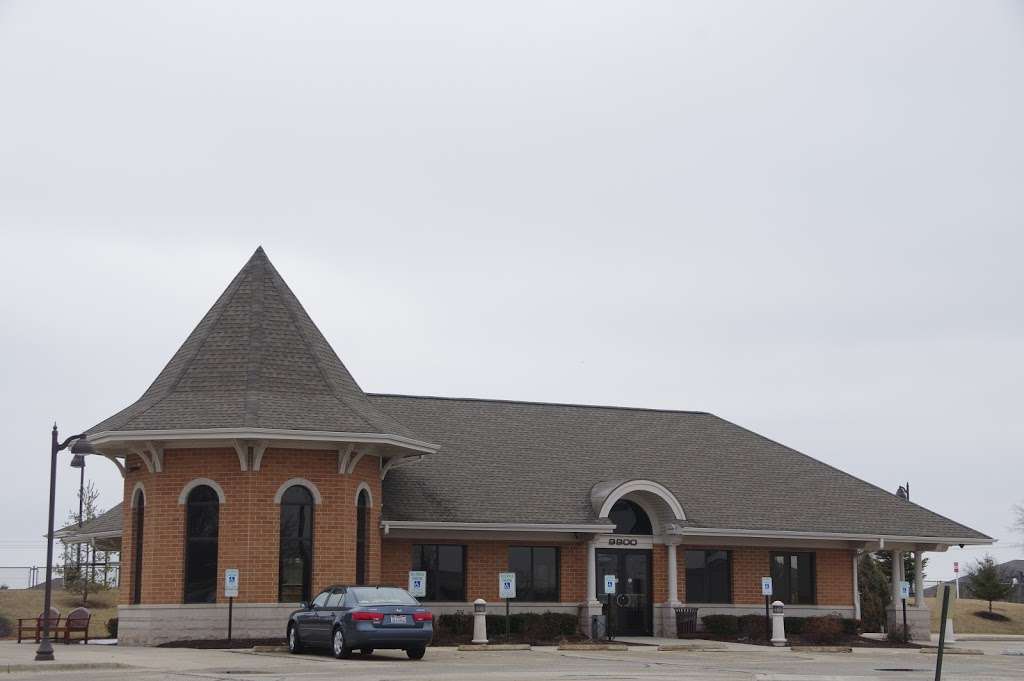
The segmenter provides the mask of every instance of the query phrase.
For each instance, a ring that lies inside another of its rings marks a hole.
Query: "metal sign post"
[[[506,642],[510,641],[510,600],[516,597],[516,576],[515,572],[503,572],[499,574],[499,596],[504,599],[506,604]]]
[[[239,569],[225,569],[224,588],[224,594],[228,599],[229,604],[228,617],[228,641],[232,641],[233,617],[233,599],[238,596],[239,590]]]
[[[943,589],[943,600],[940,621],[940,635],[936,660],[935,681],[940,681],[944,648],[946,633],[946,627],[948,612],[950,592],[950,587],[947,583]]]
[[[606,637],[609,641],[613,639],[613,634],[612,621],[613,617],[612,596],[617,592],[617,577],[614,575],[604,575],[604,592],[608,607],[606,626]]]
[[[771,577],[761,577],[761,586],[762,594],[765,598],[766,638],[771,638],[771,632],[770,599],[773,594],[773,581]]]
[[[908,642],[909,636],[907,629],[907,609],[906,602],[910,592],[910,583],[907,581],[901,581],[900,588],[902,605],[903,627],[903,635],[904,643]]]
[[[959,578],[959,562],[953,562],[953,570],[955,575],[956,595],[957,599],[961,598],[960,597]]]

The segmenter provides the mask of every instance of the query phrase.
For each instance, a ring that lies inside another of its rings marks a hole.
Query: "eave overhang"
[[[355,444],[372,445],[376,447],[374,454],[386,458],[408,456],[411,451],[419,455],[436,453],[440,449],[440,445],[393,434],[361,433],[258,428],[210,428],[204,429],[107,431],[88,434],[88,441],[97,449],[105,454],[116,456],[126,456],[135,445],[147,442],[159,442],[164,449],[213,446],[230,446],[237,441],[261,441],[272,447],[297,447],[309,449],[336,449],[342,446]]]

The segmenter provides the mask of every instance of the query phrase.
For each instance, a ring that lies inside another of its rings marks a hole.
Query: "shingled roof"
[[[372,403],[444,446],[442,451],[418,464],[395,470],[384,482],[384,519],[388,521],[494,522],[499,523],[596,523],[590,492],[592,485],[609,480],[649,479],[667,487],[681,503],[687,519],[681,526],[751,530],[990,540],[986,535],[939,515],[812,458],[709,413],[503,401],[370,394]]]
[[[63,539],[69,543],[86,542],[93,538],[118,535],[122,529],[122,504],[119,503],[107,511],[83,523],[81,527],[74,523],[55,531],[54,536]]]
[[[255,252],[138,401],[91,428],[88,433],[241,428],[383,434],[419,440],[407,427],[372,404],[260,247]]]

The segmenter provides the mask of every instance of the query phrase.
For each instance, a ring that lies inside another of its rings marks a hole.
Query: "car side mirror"
[[[299,605],[300,609],[304,610],[308,610],[310,609],[310,605],[308,602],[302,601]]]

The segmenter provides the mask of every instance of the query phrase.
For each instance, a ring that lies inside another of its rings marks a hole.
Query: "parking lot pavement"
[[[452,648],[431,648],[423,661],[409,661],[403,653],[386,651],[364,658],[339,661],[321,653],[296,656],[279,653],[89,646],[56,646],[57,661],[77,666],[73,671],[57,671],[32,661],[33,646],[0,643],[0,673],[6,664],[27,665],[40,671],[17,671],[3,678],[32,680],[125,681],[240,679],[247,681],[318,681],[342,677],[362,681],[426,681],[491,679],[498,681],[525,679],[573,681],[608,681],[620,679],[699,679],[707,681],[868,681],[872,679],[933,679],[935,656],[912,650],[883,650],[859,649],[850,654],[825,653],[812,654],[760,647],[732,648],[716,652],[662,652],[650,647],[631,647],[628,652],[584,651],[561,651],[543,646],[524,652],[460,652]],[[1018,681],[1024,677],[1024,656],[1003,655],[1009,645],[993,643],[984,655],[950,655],[945,658],[943,679],[962,681]],[[92,665],[128,665],[120,668],[98,668]]]

